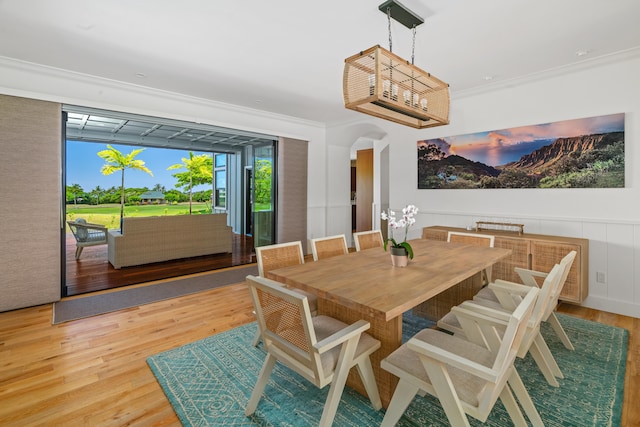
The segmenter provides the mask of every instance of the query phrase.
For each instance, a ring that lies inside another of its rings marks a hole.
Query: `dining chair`
[[[495,237],[492,235],[487,235],[483,234],[449,231],[447,235],[447,242],[459,243],[477,246],[494,247]],[[492,267],[489,267],[484,270],[483,285],[485,285],[491,282]]]
[[[553,290],[551,298],[543,316],[543,321],[548,322],[554,332],[566,348],[570,350],[575,349],[568,336],[556,316],[555,311],[558,304],[558,300],[573,264],[577,255],[577,251],[571,251],[561,259],[559,264],[563,266],[561,278],[557,285],[556,289]],[[531,286],[538,286],[538,282],[536,281],[536,277],[544,279],[548,273],[542,272],[516,267],[515,271],[520,277],[523,284]],[[473,299],[487,299],[491,301],[498,302],[496,295],[490,289],[482,288]]]
[[[314,262],[319,260],[335,256],[348,254],[348,249],[345,234],[312,239],[310,240]]]
[[[378,247],[383,247],[383,239],[382,234],[380,230],[373,230],[369,231],[365,231],[353,233],[353,235],[355,246],[355,250],[358,251]]]
[[[379,410],[382,406],[370,359],[370,355],[380,347],[380,342],[364,332],[370,328],[370,323],[362,319],[350,325],[328,316],[322,315],[312,316],[307,297],[282,286],[273,280],[247,275],[247,282],[263,335],[266,358],[244,413],[248,416],[255,412],[263,393],[268,397],[268,392],[265,388],[277,361],[298,373],[319,388],[324,388],[327,384],[331,384],[327,395],[319,426],[331,426],[338,408],[349,371],[355,365],[374,410]],[[306,401],[299,404],[309,405]],[[286,387],[285,383],[278,387]]]
[[[457,306],[451,309],[460,320],[466,334],[467,340],[436,329],[424,329],[380,362],[382,367],[400,379],[381,425],[392,426],[396,424],[417,393],[429,393],[439,400],[451,426],[470,426],[467,415],[485,422],[499,397],[516,427],[527,426],[526,421],[518,405],[518,401],[533,426],[542,426],[543,422],[514,366],[514,361],[525,334],[527,324],[540,290],[523,286],[524,297],[516,309],[506,316],[506,328],[499,339],[496,330],[504,327],[505,313],[500,311],[494,316],[489,316]]]
[[[76,241],[75,259],[78,260],[80,257],[84,247],[107,244],[107,227],[97,224],[87,223],[84,218],[78,218],[74,221],[67,221]]]
[[[523,359],[529,352],[548,383],[555,387],[560,387],[557,378],[565,378],[540,332],[540,326],[547,307],[551,300],[553,293],[562,277],[563,266],[557,263],[546,277],[540,291],[525,331],[524,337],[517,356]],[[459,306],[489,316],[496,312],[510,313],[514,311],[526,293],[532,286],[518,284],[501,280],[497,280],[487,286],[494,294],[498,302],[482,299],[462,302]],[[458,336],[465,339],[465,332],[460,320],[452,310],[438,321],[437,326]],[[504,333],[499,327],[498,332]],[[533,288],[538,288],[534,284]]]
[[[301,242],[299,241],[288,242],[270,245],[257,247],[256,252],[257,261],[259,276],[265,277],[268,272],[274,269],[295,265],[304,264],[304,255]],[[313,314],[317,313],[317,297],[310,293],[296,289],[295,292],[299,292],[307,297]],[[257,346],[260,341],[261,335],[260,327],[259,326],[253,340],[253,346]],[[280,283],[280,286],[285,286],[285,284]]]

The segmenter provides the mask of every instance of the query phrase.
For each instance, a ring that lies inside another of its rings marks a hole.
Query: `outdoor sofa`
[[[198,256],[232,252],[232,228],[227,225],[227,214],[211,214],[141,217],[124,217],[122,224],[122,230],[110,230],[108,234],[108,261],[117,269],[124,267]]]

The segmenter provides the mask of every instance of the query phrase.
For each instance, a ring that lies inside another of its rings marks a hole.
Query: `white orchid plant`
[[[386,252],[389,241],[393,248],[404,248],[408,255],[409,259],[413,259],[414,255],[411,245],[406,241],[409,227],[416,222],[415,216],[419,209],[414,205],[408,205],[402,209],[402,219],[397,219],[394,211],[390,210],[381,213],[381,220],[387,220],[391,231],[391,237],[384,241],[384,249]],[[394,231],[403,228],[405,229],[404,234],[404,239],[399,243],[394,236]]]

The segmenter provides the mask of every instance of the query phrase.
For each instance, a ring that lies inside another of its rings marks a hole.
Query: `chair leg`
[[[391,427],[396,425],[417,393],[419,388],[411,383],[401,378],[396,388],[381,424],[381,427]]]
[[[249,401],[245,410],[245,415],[249,416],[253,414],[255,411],[265,388],[271,373],[275,365],[277,359],[273,356],[271,354],[267,354],[265,361],[261,370]]]
[[[374,375],[371,362],[369,357],[367,356],[360,361],[357,365],[358,371],[366,392],[371,402],[374,409],[378,410],[382,408],[382,405]]]
[[[83,250],[83,247],[81,246],[77,246],[75,253],[75,259],[77,260],[79,259],[81,254]]]
[[[515,368],[514,367],[508,380],[508,384],[520,403],[530,421],[534,427],[544,427],[544,424],[532,400]]]
[[[573,351],[575,349],[569,338],[563,328],[556,316],[554,312],[551,313],[547,320],[557,336],[562,342],[564,346],[568,349]]]
[[[452,426],[470,426],[467,416],[463,408],[444,365],[440,364],[427,363],[423,363],[428,375],[429,379],[435,390],[436,396],[439,400],[449,421]]]
[[[339,357],[325,404],[321,418],[319,423],[319,427],[331,427],[340,402],[344,387],[346,383],[347,377],[353,362],[353,357],[359,340],[359,336],[347,340],[343,345]]]
[[[559,383],[553,373],[553,370],[545,358],[540,351],[539,347],[533,342],[529,350],[529,352],[534,360],[539,369],[543,375],[548,384],[554,387],[559,387]]]
[[[505,384],[500,394],[500,399],[512,420],[515,427],[516,426],[523,427],[527,427],[526,421],[508,385]]]
[[[533,343],[532,347],[534,347],[539,351],[541,356],[543,357],[550,369],[553,375],[558,378],[564,378],[564,376],[554,357],[541,334],[538,334]]]
[[[258,345],[261,340],[261,335],[260,330],[258,325],[257,329],[258,328],[256,332],[252,341],[252,346],[255,347]]]

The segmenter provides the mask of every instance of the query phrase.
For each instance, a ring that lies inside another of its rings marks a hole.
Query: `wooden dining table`
[[[405,268],[391,266],[390,252],[386,252],[381,248],[374,248],[298,265],[273,270],[267,273],[267,277],[292,287],[304,290],[318,296],[318,314],[325,314],[349,323],[362,319],[369,321],[372,328],[367,332],[381,342],[381,348],[372,355],[372,363],[383,405],[387,408],[397,384],[397,378],[380,368],[380,362],[402,344],[402,314],[410,310],[434,319],[446,309],[445,315],[452,306],[472,297],[482,285],[482,272],[512,252],[508,249],[483,247],[423,239],[410,241],[415,255]],[[357,374],[351,371],[348,381],[349,385],[365,395],[364,388]]]

